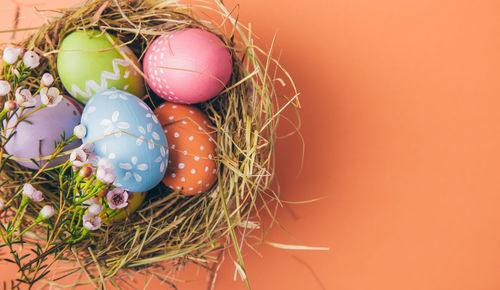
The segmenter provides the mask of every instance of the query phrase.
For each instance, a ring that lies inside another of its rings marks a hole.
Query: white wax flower
[[[41,210],[39,214],[39,217],[42,219],[48,219],[52,217],[55,213],[55,209],[50,205],[45,205]]]
[[[49,73],[44,73],[42,76],[41,81],[41,85],[45,87],[50,87],[54,81],[54,80],[53,76]]]
[[[40,63],[40,58],[38,54],[33,51],[27,51],[24,56],[23,59],[24,65],[32,69],[38,67]]]
[[[91,204],[88,208],[88,213],[95,216],[99,215],[102,211],[103,210],[103,206],[102,205],[98,203],[93,203],[95,204]]]
[[[101,226],[101,221],[102,221],[100,217],[93,215],[89,213],[85,213],[82,218],[83,224],[84,227],[88,229],[93,231],[99,229]]]
[[[3,59],[5,63],[9,64],[13,64],[17,61],[23,50],[22,48],[20,48],[8,47],[4,49],[3,54]]]
[[[0,97],[6,96],[10,91],[11,89],[10,83],[4,80],[0,80]]]
[[[43,195],[41,191],[35,189],[31,184],[27,183],[26,182],[23,186],[23,189],[22,194],[30,199],[35,202],[39,202],[44,200]]]
[[[56,106],[60,103],[62,99],[62,95],[61,95],[59,90],[55,87],[47,88],[48,87],[44,87],[40,90],[41,100],[42,104],[46,105],[48,107],[52,107]]]
[[[75,126],[73,132],[75,136],[79,139],[81,139],[85,137],[87,133],[87,130],[85,126],[80,124],[80,125]]]
[[[107,159],[105,158],[101,158],[98,163],[98,166],[96,174],[96,178],[105,184],[111,184],[115,181],[116,177],[114,174],[114,167],[112,163]]]
[[[19,106],[26,107],[31,107],[37,104],[35,98],[33,98],[31,93],[28,89],[24,89],[20,87],[16,90],[15,96],[16,100],[16,102]]]

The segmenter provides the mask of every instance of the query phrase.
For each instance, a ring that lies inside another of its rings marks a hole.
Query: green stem
[[[3,118],[7,113],[8,111],[4,108],[0,113],[0,119],[4,119]]]
[[[17,236],[11,241],[14,242],[19,238],[22,236],[28,231],[36,225],[40,223],[42,221],[37,218],[37,220],[27,227]]]
[[[14,225],[14,228],[8,229],[9,233],[7,233],[7,238],[11,236],[14,232],[20,226],[22,218],[24,214],[24,210],[27,205],[30,201],[31,200],[27,197],[23,195],[23,196],[20,207],[19,208],[16,212],[16,213],[12,221],[12,225]],[[19,219],[19,222],[16,221]],[[20,214],[21,212],[21,216]]]
[[[41,105],[35,109],[31,111],[25,115],[24,115],[19,118],[19,122],[23,121],[26,118],[30,115],[40,110],[41,109],[46,107],[47,106],[43,104]]]
[[[68,239],[68,243],[74,243],[78,242],[84,238],[89,232],[90,231],[86,228],[84,228],[80,237],[74,240],[70,239],[69,241]]]

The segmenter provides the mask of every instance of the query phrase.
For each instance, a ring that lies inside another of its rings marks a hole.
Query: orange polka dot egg
[[[201,193],[207,191],[215,182],[217,178],[216,171],[216,164],[214,160],[216,146],[214,142],[215,135],[210,127],[210,121],[206,115],[200,110],[193,106],[170,103],[166,102],[161,105],[154,111],[161,124],[169,144],[169,162],[166,174],[163,180],[164,184],[187,195],[192,195]]]

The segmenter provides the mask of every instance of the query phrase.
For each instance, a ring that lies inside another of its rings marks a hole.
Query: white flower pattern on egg
[[[141,126],[138,126],[138,131],[142,134],[136,141],[136,145],[139,146],[145,141],[143,140],[147,140],[147,145],[149,150],[153,150],[155,147],[155,143],[157,143],[160,139],[160,135],[156,132],[152,130],[153,125],[152,123],[148,123],[146,127],[147,129]],[[150,134],[152,138],[148,138]],[[147,136],[144,135],[149,135]]]
[[[131,163],[120,163],[119,166],[122,169],[126,170],[126,172],[123,179],[125,180],[129,180],[132,176],[134,177],[135,181],[140,182],[143,180],[142,176],[138,173],[139,171],[146,172],[149,166],[145,163],[139,163],[138,165],[138,159],[136,156],[132,156],[131,161]]]
[[[111,119],[105,119],[101,120],[100,125],[107,127],[103,130],[105,135],[111,134],[116,132],[118,133],[114,134],[115,136],[119,138],[121,136],[121,132],[118,131],[123,130],[125,130],[130,128],[130,126],[128,122],[118,122],[118,119],[120,114],[118,111],[114,111],[111,117]]]

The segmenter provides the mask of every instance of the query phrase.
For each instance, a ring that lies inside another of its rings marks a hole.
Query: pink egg
[[[144,57],[144,71],[147,82],[153,91],[159,96],[171,102],[192,104],[205,101],[217,95],[225,86],[230,78],[232,70],[232,61],[230,52],[222,41],[215,34],[199,29],[185,29],[158,37],[149,47]]]

